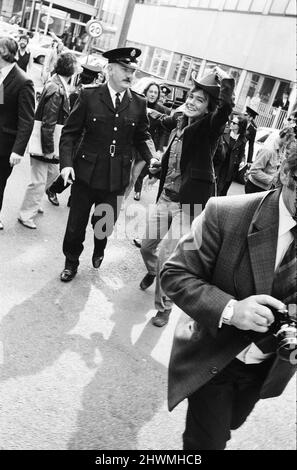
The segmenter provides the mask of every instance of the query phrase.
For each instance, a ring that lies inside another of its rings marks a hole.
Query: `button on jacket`
[[[131,166],[135,147],[145,161],[149,163],[154,154],[155,148],[148,129],[149,125],[146,109],[146,99],[128,88],[125,93],[117,110],[114,108],[107,84],[102,85],[86,87],[82,90],[78,99],[69,117],[64,126],[60,142],[60,158],[61,170],[65,167],[74,167],[77,179],[83,182],[92,188],[114,192],[122,192],[129,183]],[[80,143],[82,133],[83,137]]]

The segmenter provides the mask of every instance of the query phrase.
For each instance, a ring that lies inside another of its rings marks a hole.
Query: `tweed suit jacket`
[[[168,402],[170,410],[201,387],[238,355],[246,347],[264,336],[260,333],[240,330],[232,326],[225,325],[218,327],[222,312],[228,301],[234,298],[240,300],[254,294],[271,294],[274,272],[278,232],[280,190],[261,193],[229,197],[211,198],[204,211],[193,223],[191,233],[181,239],[174,253],[164,265],[161,275],[161,285],[165,292],[184,312],[176,328],[169,367]],[[277,380],[275,380],[275,360],[272,368],[268,374],[262,388],[262,398],[280,395],[296,368],[288,362],[278,365]]]

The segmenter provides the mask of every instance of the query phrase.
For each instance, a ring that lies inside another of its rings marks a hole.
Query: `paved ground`
[[[117,236],[110,240],[102,268],[98,272],[91,267],[92,231],[88,231],[79,273],[69,285],[61,283],[58,276],[63,266],[61,247],[67,216],[67,191],[60,197],[61,205],[56,209],[44,199],[43,206],[46,213],[37,217],[38,230],[33,231],[22,227],[16,220],[25,189],[30,179],[29,162],[27,158],[14,172],[8,183],[2,217],[5,229],[0,235],[0,280],[0,449],[180,449],[186,404],[179,405],[174,412],[168,413],[166,405],[167,368],[173,332],[180,311],[175,307],[167,328],[159,329],[151,325],[150,319],[153,315],[153,288],[144,293],[137,287],[145,271],[139,252],[131,240],[137,233],[126,213],[122,211],[117,228]],[[245,425],[234,434],[228,449],[296,449],[295,407],[296,385],[292,380],[282,398],[266,400],[259,404]],[[142,202],[146,204],[154,200],[155,190],[145,193]],[[231,192],[242,192],[242,187],[234,184]]]

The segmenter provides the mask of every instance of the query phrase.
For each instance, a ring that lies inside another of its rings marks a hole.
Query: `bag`
[[[235,179],[238,183],[245,185],[246,181],[247,183],[248,176],[248,172],[251,165],[248,162],[241,167],[239,169]]]
[[[41,138],[41,128],[42,122],[38,120],[34,120],[34,125],[29,142],[28,146],[28,150],[29,154],[37,156],[44,156],[44,152],[42,151]],[[54,139],[54,158],[59,158],[59,144],[63,125],[59,124],[56,124],[53,137]]]

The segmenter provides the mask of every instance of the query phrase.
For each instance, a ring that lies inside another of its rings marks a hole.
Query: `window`
[[[236,10],[237,5],[238,1],[239,0],[226,0],[224,5],[224,9],[227,10]]]
[[[263,2],[263,0],[253,0],[251,5],[250,10],[252,12],[260,13],[264,10],[265,4],[267,2]]]
[[[222,5],[224,0],[210,0],[209,4],[209,8],[214,9],[218,9],[219,11],[222,7]]]
[[[175,53],[173,57],[172,63],[171,66],[169,73],[168,78],[173,81],[176,81],[177,76],[180,65],[182,59],[182,55],[180,54]]]
[[[191,57],[185,56],[183,56],[183,58],[179,71],[177,78],[177,82],[181,83],[185,83],[185,82],[190,65],[191,61]]]
[[[290,0],[286,9],[285,13],[288,15],[292,15],[296,16],[296,1],[294,0]]]
[[[168,66],[171,56],[171,52],[163,49],[155,48],[150,70],[149,70],[151,74],[159,76],[163,78],[166,74]]]
[[[284,14],[287,6],[288,4],[288,0],[273,0],[273,1],[270,8],[270,13],[280,14]]]
[[[190,72],[187,79],[186,84],[186,85],[191,86],[192,84],[192,76],[193,74],[195,79],[198,75],[202,60],[198,59],[192,59],[192,62],[190,68]]]
[[[240,0],[238,1],[237,10],[244,11],[249,11],[250,5],[251,7],[252,0]]]

